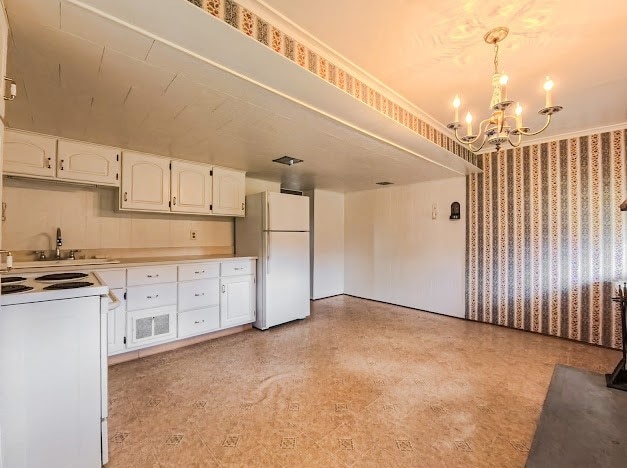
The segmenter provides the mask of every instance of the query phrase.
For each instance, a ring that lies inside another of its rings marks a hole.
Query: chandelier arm
[[[465,141],[461,139],[460,138],[458,134],[458,130],[456,127],[455,132],[455,137],[457,140],[459,142],[464,145],[470,145],[475,142],[481,137],[481,133],[480,133],[473,139],[469,141]]]
[[[482,133],[484,133],[487,129],[487,128],[490,123],[492,119],[490,118],[489,118],[482,120],[479,124],[479,129],[481,132],[481,127],[485,125],[483,124],[486,124],[484,128]]]
[[[517,134],[518,138],[516,143],[513,142],[511,137],[511,133],[509,134],[508,135],[508,141],[512,147],[517,148],[515,147],[519,147],[522,141],[522,134],[519,133]]]
[[[547,120],[545,124],[542,128],[537,131],[533,132],[528,132],[521,130],[520,129],[520,134],[527,136],[533,136],[538,134],[544,131],[549,125],[550,124],[552,115],[551,114],[547,114]]]
[[[473,152],[476,152],[480,150],[484,147],[487,137],[487,136],[484,132],[483,134],[483,139],[480,146],[476,148],[471,145],[473,144],[469,143],[468,145],[469,149]]]

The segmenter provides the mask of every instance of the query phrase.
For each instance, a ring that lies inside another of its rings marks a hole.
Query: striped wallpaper
[[[466,318],[551,335],[617,348],[621,346],[619,313],[611,302],[613,278],[622,277],[625,264],[623,218],[618,206],[627,196],[626,129],[479,155],[478,165],[484,172],[468,176]]]

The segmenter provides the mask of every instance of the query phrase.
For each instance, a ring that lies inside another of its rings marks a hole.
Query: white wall
[[[280,192],[280,182],[276,182],[259,179],[252,178],[246,177],[246,195],[254,194],[266,191],[273,192]]]
[[[345,266],[344,287],[346,294],[454,316],[463,317],[465,312],[465,253],[466,179],[462,177],[450,179],[345,194]],[[461,219],[456,221],[449,220],[450,204],[457,200],[461,205]],[[434,221],[431,216],[433,203],[437,205],[437,217]]]
[[[96,188],[88,186],[54,183],[35,180],[6,179],[3,190],[3,201],[7,203],[6,220],[2,225],[3,248],[18,251],[53,250],[57,226],[62,228],[64,249],[162,248],[224,247],[226,251],[233,248],[234,240],[233,218],[156,213],[122,212],[118,210],[118,191],[112,188]],[[246,194],[264,191],[280,191],[280,183],[246,177]],[[191,241],[190,232],[193,228],[197,233],[197,239]]]
[[[189,247],[233,247],[233,218],[134,212],[122,212],[118,210],[118,191],[112,188],[97,188],[86,186],[54,183],[45,181],[6,179],[3,190],[3,201],[7,204],[6,221],[2,223],[3,239],[3,248],[17,251],[54,250],[57,226],[62,229],[63,249],[161,248]],[[197,233],[197,239],[191,241],[190,232],[193,228]]]
[[[317,299],[337,295],[344,293],[344,194],[321,190],[314,190],[308,193],[310,197],[311,241],[312,254],[311,259],[312,265],[311,277],[312,281],[311,294],[312,299]]]

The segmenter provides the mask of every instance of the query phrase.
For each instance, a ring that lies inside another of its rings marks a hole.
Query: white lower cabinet
[[[134,267],[123,269],[99,270],[98,274],[122,303],[108,314],[108,344],[109,356],[154,345],[254,322],[256,306],[255,260],[228,259],[222,262],[190,263],[182,265],[171,264]]]
[[[127,337],[127,348],[137,347],[148,344],[153,344],[174,339],[177,333],[176,324],[177,315],[176,306],[167,306],[154,309],[127,312],[127,329],[130,333]]]
[[[220,306],[221,324],[222,328],[249,323],[255,320],[255,303],[254,280],[253,274],[244,276],[239,276],[225,277],[220,280],[221,287]]]
[[[125,349],[126,327],[126,310],[125,289],[111,289],[111,293],[115,295],[120,302],[120,305],[116,308],[108,312],[108,351],[109,355],[119,353]]]

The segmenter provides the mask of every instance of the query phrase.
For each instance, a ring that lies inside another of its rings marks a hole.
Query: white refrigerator
[[[236,256],[257,256],[257,309],[255,327],[264,330],[274,326],[298,319],[307,318],[310,314],[310,257],[309,234],[309,197],[292,195],[273,192],[265,192],[246,196],[246,217],[236,219],[235,244]]]

